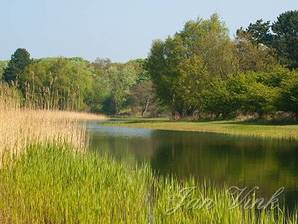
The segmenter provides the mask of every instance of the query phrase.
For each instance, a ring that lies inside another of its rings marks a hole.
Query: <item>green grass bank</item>
[[[160,130],[167,130],[186,131],[201,132],[218,133],[234,135],[257,137],[282,139],[293,140],[298,141],[298,124],[294,124],[280,123],[280,124],[256,122],[224,121],[182,121],[173,121],[166,119],[139,119],[129,118],[127,119],[112,119],[111,122],[104,122],[101,124],[112,126],[121,126],[137,128],[144,128]]]

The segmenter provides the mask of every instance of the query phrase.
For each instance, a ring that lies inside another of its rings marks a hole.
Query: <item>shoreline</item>
[[[108,126],[115,126],[135,128],[142,128],[156,130],[181,131],[195,132],[224,134],[238,136],[242,136],[285,140],[298,141],[298,124],[262,124],[255,122],[253,123],[234,121],[172,121],[165,119],[140,119],[127,118],[123,119],[109,119],[100,123],[103,125]]]

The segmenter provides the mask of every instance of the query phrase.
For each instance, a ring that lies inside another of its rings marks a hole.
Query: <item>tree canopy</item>
[[[3,77],[5,81],[9,83],[18,82],[19,79],[22,74],[22,73],[26,67],[27,66],[31,63],[30,55],[26,49],[18,48],[15,52],[11,57],[11,59],[8,64],[8,65],[5,70],[4,73]]]
[[[85,62],[77,59],[55,58],[50,58],[46,59],[36,60],[26,67],[20,80],[20,88],[27,102],[36,106],[47,108],[72,109],[82,109],[85,105],[85,99],[91,90],[92,73]]]
[[[159,40],[154,42],[150,54],[148,58],[147,67],[156,88],[157,94],[162,101],[169,106],[173,113],[178,113],[181,115],[189,114],[197,110],[202,108],[201,95],[203,88],[211,77],[225,77],[230,73],[235,72],[237,67],[234,63],[235,59],[233,52],[233,45],[229,38],[226,26],[221,22],[216,14],[206,20],[202,19],[187,22],[181,32],[176,33],[173,37],[169,37],[164,41]]]
[[[265,22],[261,19],[256,21],[255,23],[251,23],[246,30],[241,29],[240,31],[245,32],[250,36],[250,38],[254,43],[261,44],[274,49],[276,51],[280,61],[289,68],[293,69],[298,68],[298,10],[293,11],[288,11],[279,15],[276,21],[272,23],[269,21]]]

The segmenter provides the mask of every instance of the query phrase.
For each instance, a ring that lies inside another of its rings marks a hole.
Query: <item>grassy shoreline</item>
[[[29,146],[24,154],[17,158],[12,160],[8,157],[0,170],[0,219],[1,223],[107,223],[199,223],[221,223],[225,224],[232,223],[241,223],[246,224],[259,223],[270,224],[297,223],[297,214],[288,217],[281,209],[266,210],[261,208],[257,216],[253,200],[250,208],[243,209],[241,204],[233,208],[233,201],[231,195],[227,192],[227,188],[219,189],[205,183],[198,185],[190,179],[182,183],[172,178],[159,178],[154,176],[151,169],[146,165],[138,167],[130,167],[123,163],[115,161],[110,157],[88,152],[76,152],[68,145],[37,144]]]
[[[112,119],[113,122],[103,122],[102,125],[115,126],[119,126],[137,128],[143,128],[159,130],[166,130],[185,131],[200,132],[217,133],[233,135],[256,137],[269,138],[282,139],[298,141],[298,124],[276,124],[253,122],[226,121],[208,121],[204,122],[194,121],[173,121],[166,119],[137,119],[129,118],[127,119]]]

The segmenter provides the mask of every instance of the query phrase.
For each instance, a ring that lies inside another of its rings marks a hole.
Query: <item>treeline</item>
[[[81,58],[65,58],[61,57],[55,58],[31,59],[29,52],[25,49],[17,49],[9,62],[0,62],[0,77],[5,84],[18,89],[24,106],[28,107],[48,109],[75,110],[81,110],[111,114],[130,114],[143,115],[147,114],[154,115],[158,114],[160,110],[156,102],[153,86],[148,73],[144,69],[144,60],[134,60],[123,64],[119,63],[113,63],[108,59],[98,59],[91,63]]]
[[[26,49],[17,49],[9,62],[0,62],[0,75],[5,83],[18,89],[22,99],[23,105],[38,108],[76,110],[85,110],[110,114],[145,115],[155,116],[166,113],[171,114],[176,118],[188,116],[196,118],[225,118],[246,115],[264,117],[269,115],[272,117],[280,114],[298,117],[298,11],[289,11],[282,14],[273,22],[259,20],[245,28],[239,28],[234,39],[230,38],[227,28],[217,15],[213,15],[208,19],[199,19],[187,22],[181,31],[163,41],[159,40],[154,41],[148,58],[133,60],[126,63],[114,63],[107,59],[97,59],[93,62],[89,62],[81,58],[54,58],[32,59]]]
[[[178,32],[173,36],[168,37],[165,41],[158,40],[154,42],[147,62],[147,68],[152,78],[159,99],[168,106],[175,118],[187,116],[222,118],[233,117],[239,115],[253,115],[261,117],[268,115],[276,115],[278,111],[288,112],[292,115],[298,116],[298,74],[297,70],[298,64],[298,11],[290,11],[280,15],[273,24],[259,20],[255,23],[249,25],[246,29],[240,28],[235,39],[230,39],[226,25],[215,14],[206,20],[202,19],[187,22],[182,31]]]

